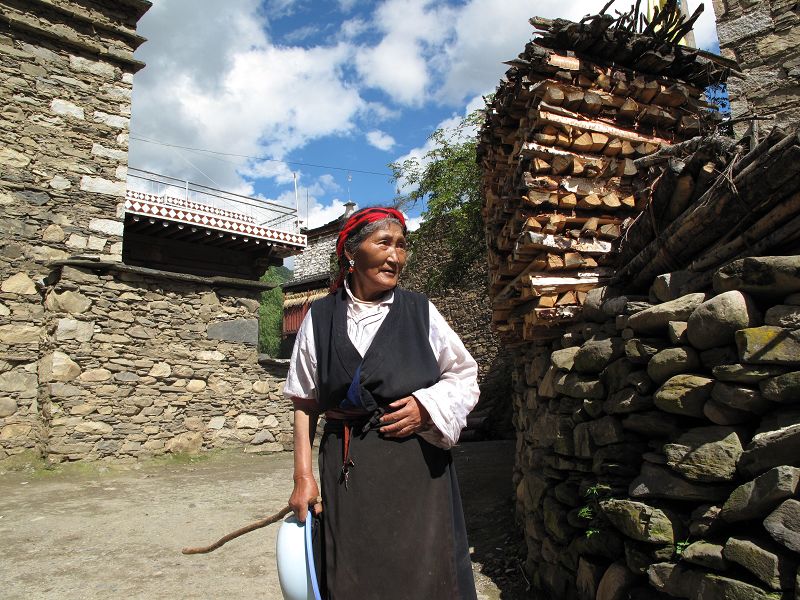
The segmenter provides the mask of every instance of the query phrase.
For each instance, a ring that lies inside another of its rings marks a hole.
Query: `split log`
[[[546,173],[551,171],[551,166],[549,162],[544,159],[540,157],[536,157],[531,160],[531,171],[537,173]]]
[[[564,269],[565,263],[564,257],[560,255],[554,254],[548,254],[546,261],[547,263],[546,270],[550,271],[557,270],[555,271]]]
[[[588,132],[584,132],[571,143],[571,148],[577,152],[581,153],[590,152],[594,152],[595,143],[592,137],[592,134]]]
[[[574,194],[565,194],[558,198],[558,206],[563,209],[568,210],[575,208],[578,204],[578,197]]]
[[[578,89],[572,89],[567,91],[565,95],[564,106],[571,110],[575,111],[579,110],[583,102],[584,98],[584,92]]]
[[[596,217],[590,217],[584,224],[581,230],[582,234],[588,237],[595,237],[597,234],[597,230],[599,226],[599,219]]]
[[[537,308],[550,308],[554,307],[558,299],[558,294],[547,294],[539,296],[537,304]]]
[[[622,119],[629,120],[634,120],[638,115],[640,111],[639,106],[633,98],[627,98],[619,109],[618,113],[618,117]]]
[[[541,231],[542,227],[541,223],[533,217],[527,218],[523,227],[523,231],[532,231],[537,232]]]
[[[600,198],[595,194],[591,194],[579,199],[577,205],[578,208],[590,210],[599,209],[602,205]]]
[[[581,106],[582,112],[583,112],[589,115],[596,115],[601,112],[603,105],[602,98],[598,94],[591,92],[586,92],[583,97],[583,101]]]
[[[620,208],[621,204],[619,199],[616,194],[612,192],[603,196],[601,200],[602,205],[605,209],[614,211]]]
[[[591,132],[591,136],[592,144],[588,151],[595,153],[601,153],[608,143],[610,138],[607,134],[598,132]]]
[[[574,290],[570,290],[560,295],[556,303],[556,306],[574,306],[578,304],[577,297],[577,292]]]
[[[567,270],[572,270],[582,268],[584,267],[584,263],[583,256],[579,253],[572,252],[568,252],[564,254],[562,259],[563,263],[563,268]]]
[[[547,251],[558,253],[563,253],[569,251],[579,252],[591,255],[598,255],[609,254],[612,250],[612,245],[608,242],[587,238],[579,240],[572,240],[561,236],[547,235],[531,232],[526,232],[520,236],[516,244],[523,247],[538,248]]]
[[[532,138],[535,142],[543,145],[552,146],[556,145],[557,135],[548,133],[543,131],[532,134]]]
[[[631,91],[635,99],[643,103],[648,104],[661,92],[661,87],[656,80],[647,80],[642,76],[638,76],[631,83]]]
[[[617,138],[611,138],[607,144],[602,151],[603,154],[607,156],[612,157],[616,156],[620,154],[622,150],[622,141]]]
[[[602,237],[609,239],[618,239],[621,235],[621,229],[620,225],[616,224],[605,224],[600,226],[599,231]]]
[[[677,180],[666,211],[666,218],[671,221],[678,217],[690,204],[693,195],[695,184],[694,178],[690,173],[679,177]]]
[[[542,97],[548,104],[559,106],[564,102],[565,98],[564,91],[556,85],[551,84],[544,87],[544,91]]]
[[[633,131],[599,121],[589,120],[577,113],[569,114],[562,114],[566,111],[555,112],[543,110],[541,106],[539,110],[531,111],[532,116],[536,117],[540,122],[563,126],[565,125],[573,127],[585,132],[596,132],[619,138],[634,143],[652,143],[659,147],[670,144],[669,140],[655,136]]]

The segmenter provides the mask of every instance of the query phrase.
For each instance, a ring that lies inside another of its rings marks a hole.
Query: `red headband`
[[[340,265],[340,273],[336,280],[330,288],[331,293],[335,292],[342,283],[346,274],[346,262],[344,259],[344,247],[348,238],[367,224],[388,218],[392,218],[399,221],[405,234],[406,230],[405,220],[401,212],[393,208],[369,207],[358,211],[352,214],[345,223],[338,236],[336,246],[336,252]]]

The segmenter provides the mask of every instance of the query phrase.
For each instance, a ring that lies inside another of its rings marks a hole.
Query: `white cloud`
[[[339,192],[342,188],[336,181],[333,175],[327,173],[318,177],[318,181],[324,190],[328,192]]]
[[[696,23],[694,29],[697,45],[699,48],[715,52],[719,52],[719,45],[716,27],[716,19],[713,4],[710,0],[706,0],[701,4],[704,4],[704,11]],[[700,4],[699,0],[692,0],[686,5],[691,15]]]
[[[396,143],[395,139],[391,135],[379,130],[371,130],[366,135],[366,139],[370,145],[380,150],[387,151],[392,149]]]
[[[359,18],[355,18],[344,21],[341,25],[339,32],[343,39],[351,39],[356,37],[367,31],[370,25],[364,20]]]
[[[320,33],[320,28],[315,25],[309,24],[294,30],[282,36],[281,40],[283,43],[294,44],[310,38]]]
[[[342,12],[347,13],[351,11],[355,6],[355,5],[359,3],[359,0],[337,0],[339,7]]]
[[[248,193],[253,178],[272,177],[280,184],[291,183],[291,168],[277,163],[181,150],[138,141],[137,136],[180,145],[221,150],[233,154],[281,158],[313,140],[332,135],[348,135],[356,131],[356,122],[363,113],[374,118],[382,107],[363,101],[357,88],[342,79],[342,67],[352,59],[352,48],[346,44],[306,48],[273,46],[260,25],[265,22],[258,0],[232,0],[221,4],[210,0],[158,0],[140,23],[139,32],[149,38],[136,55],[149,64],[135,78],[130,161],[133,166]],[[292,10],[293,2],[279,0],[281,10]]]
[[[421,105],[425,99],[425,93],[429,80],[429,75],[427,63],[421,52],[419,44],[413,40],[387,36],[374,48],[363,47],[356,55],[355,64],[365,83],[370,87],[382,89],[395,101],[408,105]]]
[[[273,18],[278,18],[291,15],[295,12],[296,5],[298,4],[298,0],[269,0],[267,3],[267,13]]]
[[[345,201],[339,199],[335,199],[328,205],[322,205],[318,203],[311,205],[308,221],[310,228],[318,227],[334,220],[341,216],[345,211]]]
[[[414,217],[409,217],[403,212],[405,218],[406,226],[408,231],[415,231],[419,228],[422,223],[424,219],[422,216]]]
[[[371,25],[384,35],[376,46],[362,46],[356,54],[356,67],[366,85],[382,90],[398,103],[417,107],[425,102],[428,85],[431,81],[430,60],[438,51],[450,32],[453,8],[436,5],[429,0],[388,0],[378,6]]]

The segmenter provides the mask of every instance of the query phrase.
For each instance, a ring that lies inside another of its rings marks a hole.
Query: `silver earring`
[[[355,264],[353,259],[350,259],[349,262],[349,266],[348,270],[350,273],[354,272],[354,264]]]

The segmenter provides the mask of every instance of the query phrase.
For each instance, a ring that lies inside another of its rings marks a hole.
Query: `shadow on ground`
[[[518,600],[531,598],[522,569],[524,562],[524,542],[521,531],[514,521],[512,475],[514,460],[514,442],[504,440],[465,443],[454,449],[454,458],[460,485],[475,576],[480,599],[493,600]]]

